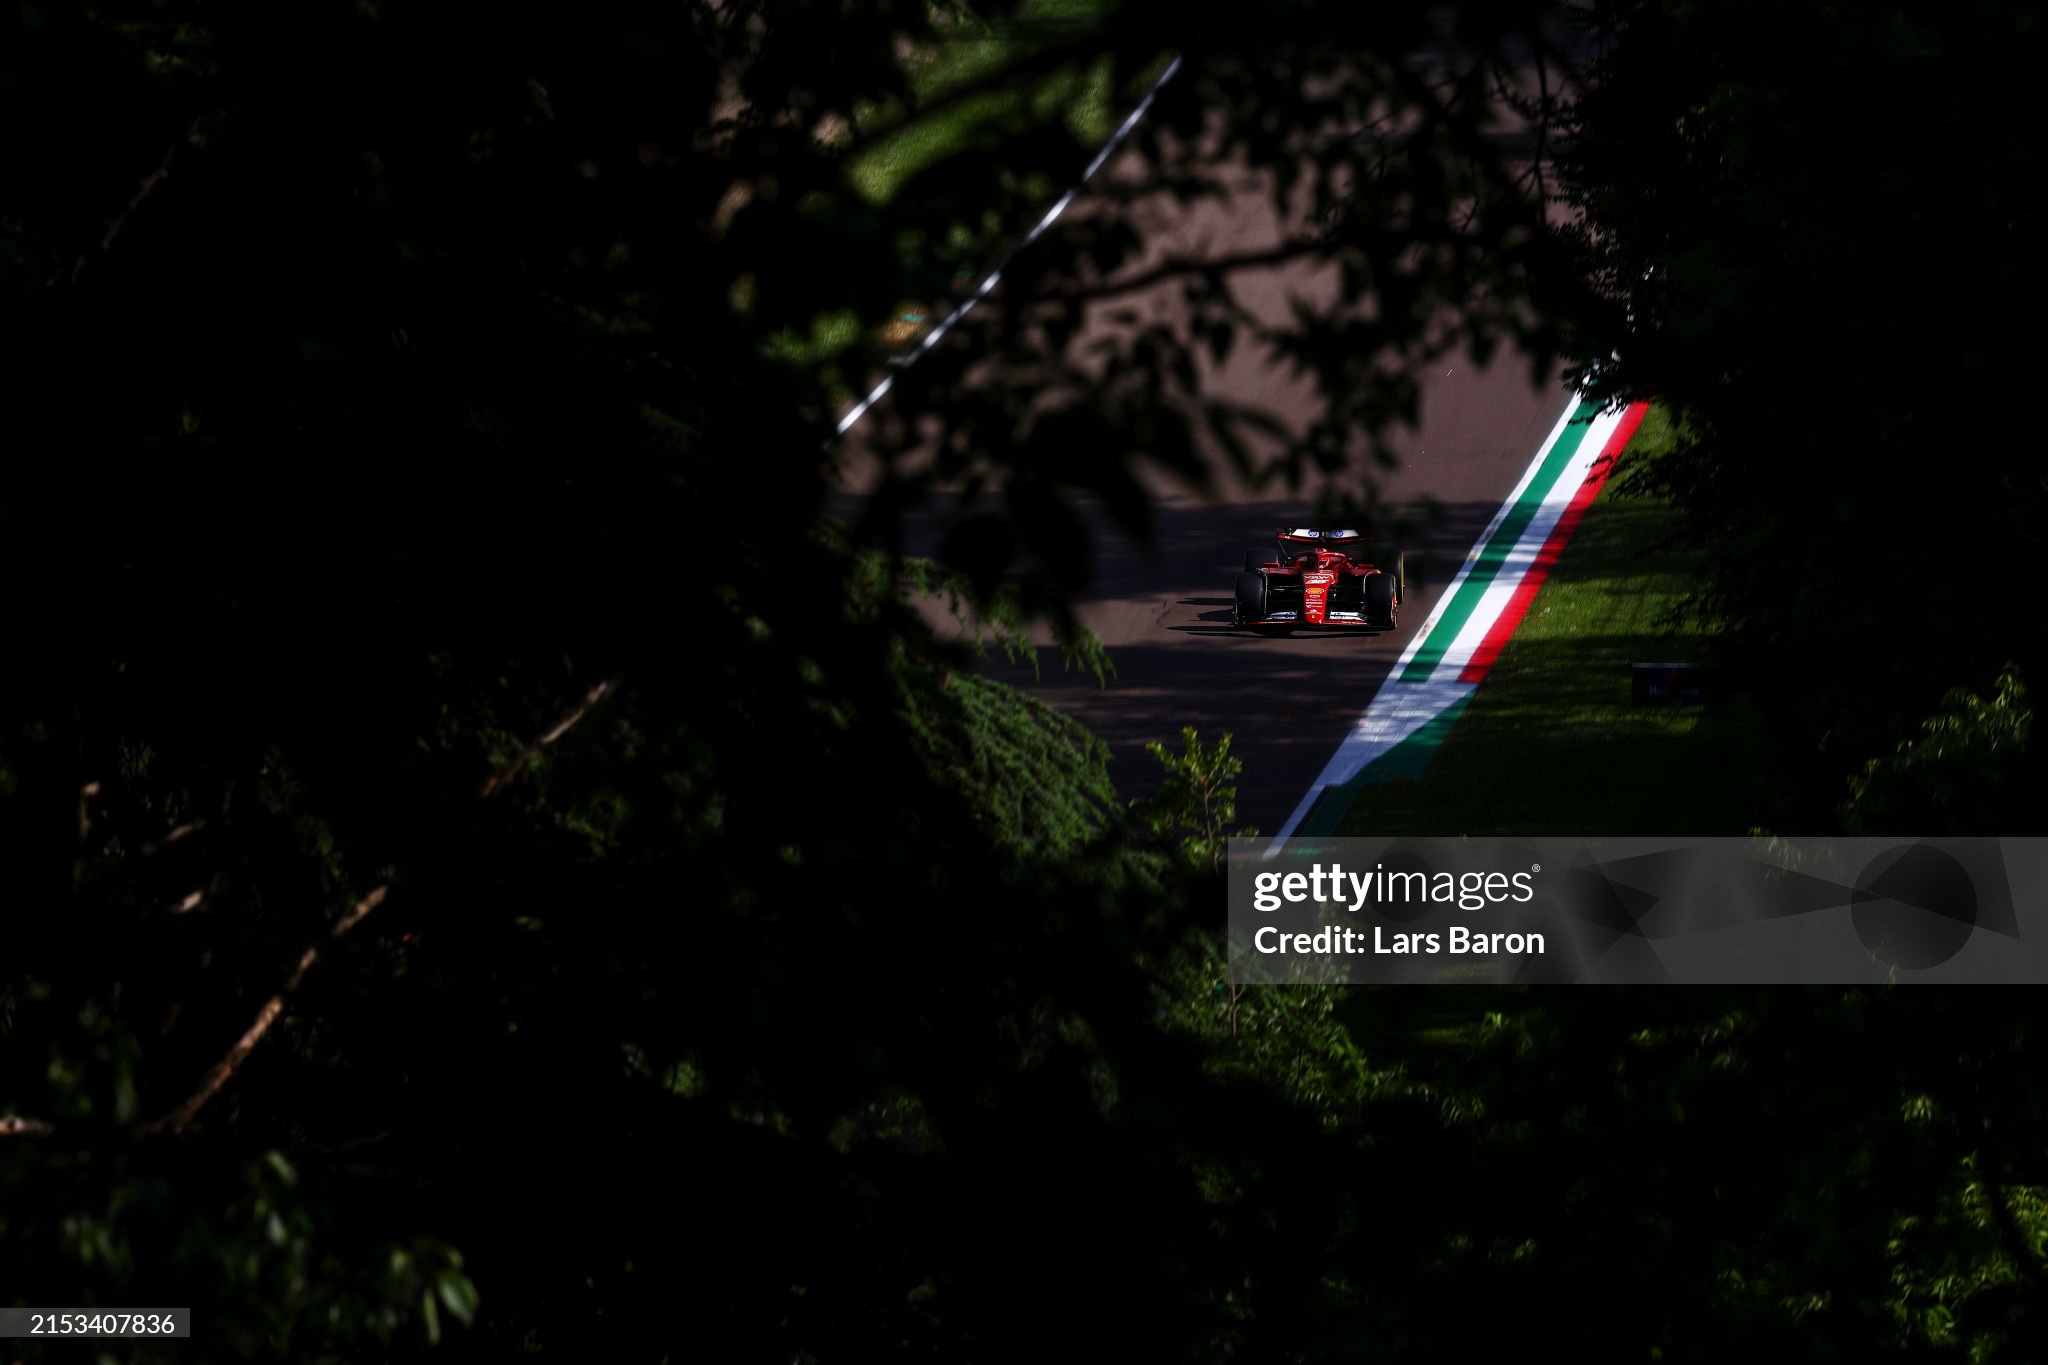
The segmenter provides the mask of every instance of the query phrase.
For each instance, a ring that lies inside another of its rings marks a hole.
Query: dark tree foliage
[[[835,310],[874,318],[985,260],[1093,151],[1039,125],[941,162],[886,205],[855,194],[835,121],[871,141],[915,107],[903,57],[959,16],[918,4],[298,5],[111,2],[10,7],[0,30],[0,105],[13,129],[0,201],[10,453],[0,491],[0,556],[12,590],[0,691],[4,1220],[9,1292],[30,1303],[192,1303],[216,1354],[333,1359],[422,1351],[659,1359],[716,1339],[741,1358],[1056,1357],[1086,1321],[1097,1350],[1212,1356],[1259,1319],[1236,1227],[1287,1244],[1296,1199],[1206,1196],[1197,1169],[1314,1132],[1272,1094],[1206,1081],[1195,1042],[1160,1030],[1154,993],[1165,922],[1205,872],[1122,831],[1091,740],[984,681],[897,599],[891,574],[831,529],[821,437],[861,363],[794,365],[768,342]],[[1132,452],[1194,465],[1184,340],[1149,336],[1079,392],[1058,353],[1017,332],[977,340],[1044,382],[989,385],[954,413],[955,447],[1014,470],[1010,542],[1022,553],[1073,542],[1064,499],[1092,488],[1142,528]],[[1253,161],[1292,159],[1306,134],[1265,117],[1295,77],[1204,65],[1223,30],[1189,33],[1191,70],[1157,129],[1186,136],[1214,108]],[[1009,81],[1106,53],[1124,90],[1157,65],[1162,13],[1134,7],[1035,47]],[[1142,243],[1103,219],[1033,267],[1098,279]],[[1419,33],[1419,11],[1394,11],[1339,37],[1393,54]],[[942,401],[960,365],[939,355],[906,388],[912,406]],[[1005,563],[955,579],[986,609]],[[1353,88],[1310,120],[1326,125],[1363,99]],[[1017,600],[1057,609],[1060,577]]]
[[[2033,404],[2044,293],[2039,151],[2047,129],[2035,74],[2048,54],[2048,34],[2035,7],[1997,3],[1794,6],[1683,3],[1600,5],[1603,61],[1572,113],[1566,173],[1582,218],[1583,274],[1603,299],[1574,345],[1605,392],[1653,392],[1684,415],[1697,441],[1659,472],[1716,558],[1709,606],[1728,620],[1729,662],[1771,708],[1809,829],[1827,828],[1853,774],[1913,738],[1952,687],[1987,693],[2008,663],[2029,683],[2048,665],[2048,609],[2037,589],[2048,506]],[[2038,760],[2010,747],[1999,755],[2011,798],[1996,832],[2040,829],[2045,812]],[[1944,827],[1981,834],[1987,828],[1966,814]]]
[[[1818,1359],[2037,1353],[2040,1218],[2030,1019],[1859,998],[1468,1000],[1304,992],[1232,995],[1214,964],[1212,843],[1229,807],[1227,751],[1189,740],[1159,801],[1120,812],[1089,737],[987,679],[903,600],[896,518],[929,492],[906,463],[852,533],[832,519],[824,435],[865,360],[792,361],[776,340],[834,313],[876,318],[987,261],[1093,153],[1047,122],[941,160],[886,203],[855,192],[849,149],[966,96],[913,99],[906,57],[962,16],[923,4],[437,5],[112,0],[12,6],[0,20],[0,350],[9,396],[0,542],[8,598],[0,708],[0,1275],[17,1303],[193,1305],[204,1342],[117,1349],[135,1359],[682,1358],[797,1360],[1724,1359],[1737,1348]],[[1405,55],[1447,42],[1425,6],[1262,5],[1223,12],[1136,2],[1046,33],[1004,81],[1108,56],[1119,90],[1139,88],[1168,33],[1188,63],[1132,146],[1158,183],[1199,198],[1232,158],[1305,195],[1322,226],[1265,254],[1326,256],[1345,280],[1337,306],[1277,330],[1240,315],[1215,269],[1181,270],[1191,327],[1133,331],[1106,357],[1070,354],[1082,312],[1126,291],[1143,233],[1114,211],[1081,217],[1017,264],[1014,299],[910,371],[873,437],[884,456],[913,445],[905,413],[943,413],[937,475],[986,475],[1005,496],[926,576],[1010,632],[1030,613],[1062,614],[1088,563],[1071,502],[1093,493],[1142,535],[1141,458],[1196,472],[1209,457],[1354,478],[1344,442],[1381,433],[1415,398],[1378,358],[1431,354],[1443,305],[1460,304],[1472,344],[1557,349],[1576,289],[1526,167],[1490,142],[1493,75],[1544,40],[1521,5],[1461,9],[1455,44],[1496,60],[1427,75]],[[1191,347],[1287,346],[1325,388],[1330,418],[1296,444],[1196,393]],[[1380,122],[1399,138],[1330,138]]]

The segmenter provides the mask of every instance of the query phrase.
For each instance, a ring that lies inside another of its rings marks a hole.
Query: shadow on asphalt
[[[1193,726],[1210,743],[1227,731],[1235,736],[1233,751],[1246,762],[1239,788],[1239,819],[1271,831],[1292,809],[1379,684],[1396,655],[1390,642],[1361,635],[1319,637],[1307,651],[1296,641],[1269,640],[1234,632],[1215,632],[1214,638],[1119,646],[1111,652],[1117,672],[1099,688],[1090,675],[1062,671],[1053,659],[1036,679],[1028,666],[993,663],[990,674],[1038,695],[1084,723],[1108,745],[1113,758],[1111,772],[1122,794],[1133,797],[1156,788],[1161,771],[1144,746],[1156,740],[1172,743],[1183,726]]]
[[[1076,504],[1074,510],[1088,529],[1087,597],[1113,597],[1157,587],[1171,591],[1187,605],[1226,605],[1247,548],[1272,543],[1279,527],[1314,523],[1312,499],[1271,499],[1218,506],[1184,494],[1155,504],[1150,544],[1140,545],[1097,507]],[[1386,557],[1405,550],[1407,581],[1417,595],[1449,581],[1472,544],[1498,510],[1498,503],[1407,503],[1387,507],[1378,526],[1362,528],[1377,538],[1366,553],[1383,546]],[[970,514],[963,509],[925,509],[906,515],[903,552],[915,556],[934,555],[949,529]],[[843,498],[835,509],[845,516],[857,509],[857,500]],[[974,511],[998,509],[992,499],[976,504]],[[1201,596],[1206,585],[1213,585],[1216,597]]]
[[[1182,496],[1157,505],[1152,545],[1141,547],[1113,528],[1099,509],[1078,508],[1091,533],[1091,591],[1082,596],[1084,617],[1101,630],[1116,672],[1101,688],[1087,672],[1063,671],[1057,651],[1041,651],[1042,672],[998,659],[985,666],[992,675],[1046,699],[1083,722],[1111,747],[1113,777],[1123,795],[1135,796],[1156,788],[1160,769],[1143,747],[1154,740],[1175,744],[1182,726],[1193,726],[1210,743],[1227,731],[1245,768],[1239,784],[1239,820],[1270,832],[1285,819],[1335,751],[1494,514],[1499,503],[1471,502],[1390,508],[1383,536],[1407,551],[1409,595],[1396,631],[1302,629],[1262,635],[1229,624],[1232,588],[1246,547],[1271,539],[1277,527],[1307,520],[1302,500],[1274,500],[1220,506]],[[930,553],[960,512],[924,512],[908,522],[907,553]]]

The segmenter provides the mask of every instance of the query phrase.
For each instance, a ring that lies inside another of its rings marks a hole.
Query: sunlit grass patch
[[[1736,835],[1768,821],[1767,753],[1757,709],[1743,697],[1723,697],[1699,709],[1633,705],[1631,665],[1638,662],[1704,662],[1712,626],[1691,609],[1691,596],[1705,579],[1705,552],[1674,544],[1682,514],[1666,501],[1630,493],[1619,475],[1595,501],[1519,627],[1422,776],[1413,782],[1369,785],[1360,792],[1340,829],[1343,834],[1483,834]],[[1662,410],[1650,410],[1624,462],[1653,461],[1677,436]]]

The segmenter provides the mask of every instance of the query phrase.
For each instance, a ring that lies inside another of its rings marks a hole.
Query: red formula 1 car
[[[1277,548],[1252,548],[1246,552],[1236,588],[1233,623],[1241,627],[1298,626],[1392,630],[1405,591],[1405,556],[1397,553],[1388,564],[1371,560],[1365,539],[1353,530],[1282,529],[1277,533]]]

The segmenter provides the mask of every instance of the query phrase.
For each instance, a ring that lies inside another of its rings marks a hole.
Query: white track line
[[[963,302],[932,328],[908,355],[890,362],[896,372],[909,366],[934,346],[961,319],[996,287],[1003,272],[1020,252],[1032,245],[1070,205],[1077,195],[1127,137],[1149,109],[1159,91],[1179,70],[1183,60],[1177,54],[1137,105],[1089,163],[1079,182],[1056,202]],[[881,380],[872,391],[838,421],[832,440],[843,435],[892,388],[897,374],[893,372]]]

